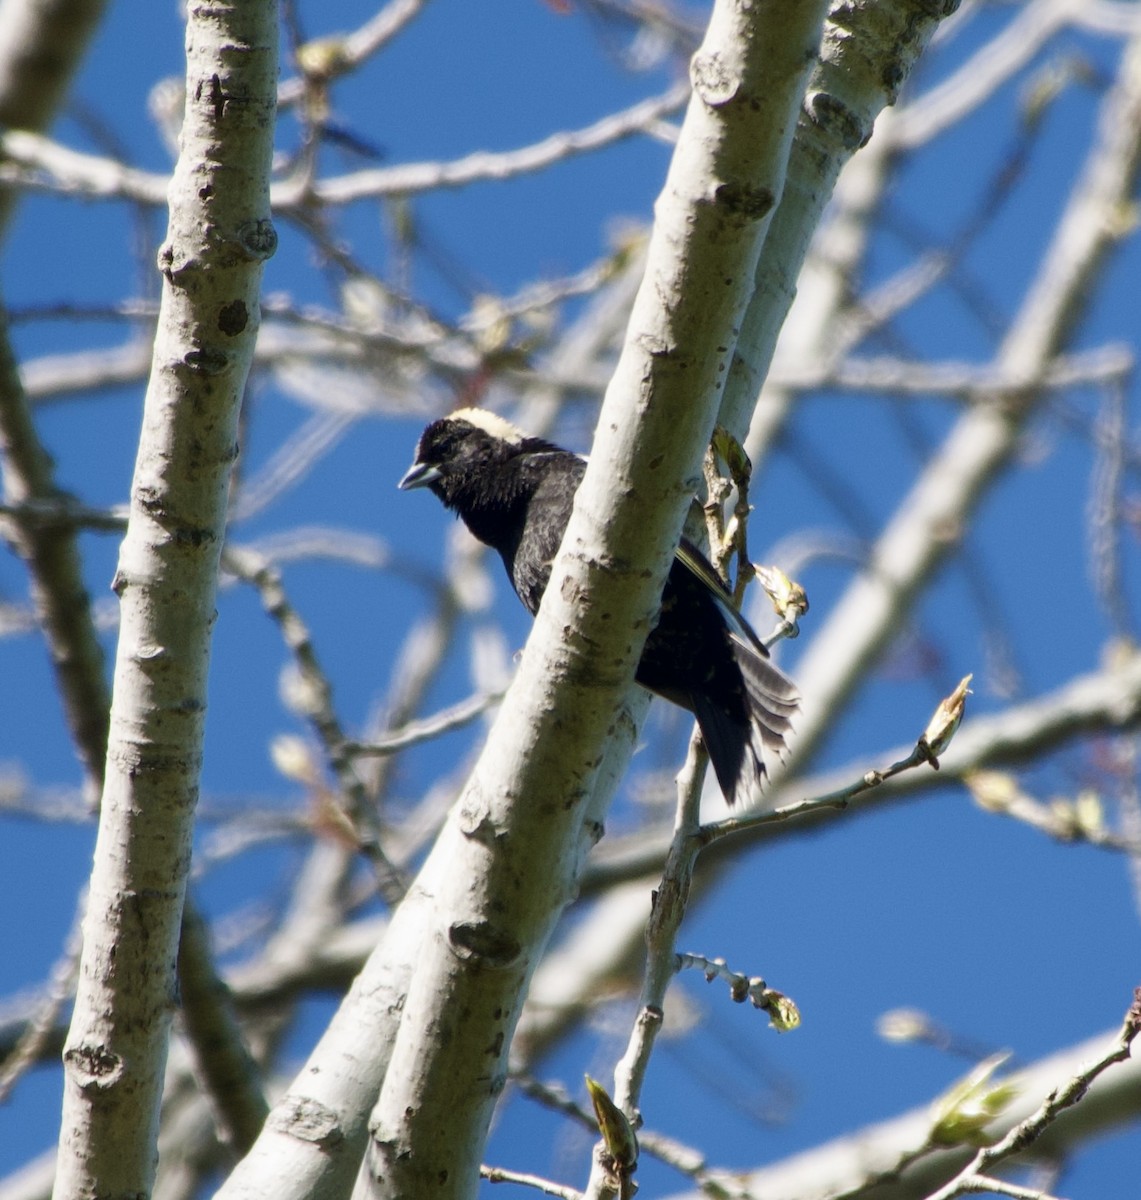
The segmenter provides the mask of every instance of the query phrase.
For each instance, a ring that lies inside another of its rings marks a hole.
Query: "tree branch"
[[[133,485],[131,514],[115,580],[122,607],[106,773],[75,1010],[65,1052],[65,1095],[56,1196],[148,1194],[153,1180],[159,1104],[175,986],[175,969],[200,763],[210,634],[239,406],[253,352],[262,264],[276,246],[267,203],[277,66],[274,5],[265,2],[235,6],[191,4],[187,40],[187,114],[171,202],[169,234],[160,258],[165,283]]]
[[[727,2],[716,6],[706,43],[693,62],[695,90],[657,213],[644,282],[635,302],[630,331],[606,400],[583,487],[524,657],[478,766],[429,860],[451,864],[444,888],[437,896],[376,1111],[362,1196],[410,1195],[430,1186],[442,1197],[469,1195],[478,1176],[479,1157],[528,979],[558,914],[571,896],[583,846],[598,829],[586,819],[598,762],[619,701],[629,686],[711,432],[718,390],[767,220],[783,186],[784,166],[822,13],[815,5],[772,3],[747,11]]]

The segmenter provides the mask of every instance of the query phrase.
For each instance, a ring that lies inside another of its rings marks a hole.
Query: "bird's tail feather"
[[[794,683],[758,648],[731,632],[730,637],[734,651],[734,657],[741,669],[749,699],[750,714],[761,733],[764,746],[783,759],[786,748],[785,735],[793,729],[791,719],[799,705],[799,693]]]
[[[792,729],[792,717],[798,708],[799,694],[793,682],[757,646],[731,633],[734,657],[741,670],[748,698],[749,722],[743,725],[738,716],[706,695],[693,695],[693,707],[722,793],[731,806],[749,801],[763,786],[766,753],[782,760],[787,750],[786,736]]]

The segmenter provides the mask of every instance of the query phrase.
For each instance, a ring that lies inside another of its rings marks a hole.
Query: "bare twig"
[[[395,903],[403,896],[406,886],[400,871],[388,859],[383,847],[373,808],[355,768],[349,742],[332,705],[332,687],[318,659],[307,627],[288,599],[279,573],[268,560],[245,547],[228,546],[224,554],[225,568],[256,588],[267,612],[278,625],[286,644],[295,657],[302,685],[295,691],[305,713],[321,741],[341,788],[346,815],[361,851],[373,865],[381,895],[390,903]]]
[[[8,336],[7,324],[0,313],[0,460],[3,464],[3,496],[8,516],[0,522],[0,529],[28,565],[34,604],[54,661],[62,701],[75,744],[94,792],[103,778],[110,701],[104,677],[104,657],[94,629],[73,526],[35,520],[30,510],[70,505],[71,500],[56,488],[51,461],[37,435]]]
[[[697,731],[690,739],[689,753],[678,779],[678,802],[674,833],[659,887],[655,893],[649,922],[646,931],[647,957],[636,1020],[624,1055],[615,1067],[616,1102],[632,1121],[639,1122],[638,1104],[641,1089],[655,1040],[663,1022],[666,991],[679,965],[674,949],[677,934],[686,910],[693,873],[700,846],[698,837],[701,790],[708,758]]]
[[[561,1200],[581,1200],[582,1193],[571,1187],[557,1184],[551,1181],[535,1175],[483,1164],[480,1168],[480,1176],[492,1183],[512,1183],[532,1188],[544,1194],[557,1197]]]
[[[390,755],[404,749],[438,737],[442,734],[465,726],[487,711],[502,698],[502,693],[474,695],[431,716],[412,722],[374,742],[347,742],[346,747],[350,754],[361,757]]]
[[[696,969],[701,971],[708,983],[718,978],[729,984],[730,998],[738,1004],[748,1000],[754,1007],[768,1011],[773,1028],[784,1031],[795,1028],[799,1023],[799,1015],[795,1005],[783,994],[769,987],[761,976],[747,976],[730,970],[723,958],[713,958],[691,953],[679,953],[677,957],[678,970]]]
[[[500,153],[480,152],[449,162],[428,162],[359,171],[336,178],[287,180],[275,183],[270,194],[275,212],[302,211],[307,204],[344,205],[360,200],[466,186],[482,181],[502,181],[544,169],[575,155],[592,152],[639,133],[684,105],[689,93],[688,81],[578,130],[558,132],[532,145]],[[163,175],[128,167],[112,159],[71,150],[42,135],[11,130],[0,135],[0,185],[96,198],[121,198],[156,207],[165,204],[169,180]]]
[[[923,735],[919,738],[910,754],[882,770],[872,769],[845,786],[816,797],[773,809],[756,811],[725,819],[701,828],[696,837],[702,846],[709,845],[723,837],[827,809],[845,810],[851,800],[865,792],[878,787],[893,777],[923,765],[929,765],[938,771],[941,756],[948,747],[962,717],[967,687],[971,677],[967,675],[955,691],[941,703]]]
[[[848,809],[888,802],[914,791],[964,777],[985,766],[1021,761],[1048,747],[1055,749],[1069,739],[1093,731],[1129,728],[1141,722],[1141,654],[1132,654],[1100,671],[1083,676],[1052,693],[992,716],[973,718],[960,729],[950,750],[941,758],[939,774],[858,764],[780,786],[771,798],[775,806],[771,811],[758,812],[750,833],[742,840],[718,837],[721,821],[704,827],[712,831],[717,853],[732,853],[752,840],[774,835],[779,824],[792,821],[807,829]],[[667,853],[671,832],[642,830],[631,840],[609,839],[596,850],[592,867],[585,875],[581,884],[584,894],[656,871]],[[900,747],[879,757],[899,766],[908,762],[917,767],[924,761],[915,747]],[[808,798],[784,801],[788,793],[810,793]],[[741,827],[730,823],[725,833],[742,832]]]
[[[17,1036],[10,1050],[0,1062],[0,1104],[8,1101],[15,1085],[23,1073],[49,1054],[57,1056],[61,1047],[63,1030],[59,1022],[66,1006],[73,995],[79,963],[82,913],[87,897],[83,895],[63,952],[51,971],[49,987],[45,995],[37,999],[35,1010]]]
[[[319,39],[319,45],[310,44],[308,56],[302,55],[311,74],[319,77],[321,84],[325,85],[355,70],[377,54],[405,29],[419,14],[428,0],[389,0],[375,15],[351,33]],[[278,92],[278,106],[287,107],[301,99],[311,82],[310,78],[296,77],[281,81]]]
[[[422,163],[365,170],[335,178],[312,181],[310,197],[319,203],[339,206],[362,199],[466,186],[480,181],[501,181],[544,169],[577,154],[588,153],[645,131],[647,126],[684,106],[689,93],[688,81],[619,112],[611,114],[579,130],[558,132],[530,146],[500,153],[480,152],[449,162]],[[286,210],[304,198],[283,183],[274,202]]]
[[[220,1133],[235,1153],[244,1154],[256,1138],[268,1112],[259,1071],[250,1054],[233,1011],[231,996],[215,971],[206,924],[194,910],[184,912],[179,948],[179,976],[181,1008],[199,1074],[204,1078],[217,1115]]]

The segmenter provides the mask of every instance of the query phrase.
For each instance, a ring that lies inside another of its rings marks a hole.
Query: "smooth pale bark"
[[[743,439],[769,369],[779,335],[791,305],[809,246],[833,193],[842,168],[874,135],[875,123],[896,98],[942,20],[956,11],[960,0],[859,0],[831,6],[819,62],[813,73],[789,162],[787,184],[756,270],[755,290],[744,318],[722,404],[720,422]]]
[[[130,519],[114,584],[122,606],[103,797],[74,1015],[65,1050],[65,1096],[55,1196],[147,1196],[154,1177],[159,1107],[175,988],[177,952],[199,778],[209,650],[229,480],[236,451],[237,417],[256,338],[261,267],[276,245],[268,208],[277,69],[275,4],[258,2],[190,4],[187,35],[187,104],[180,159],[171,183],[169,232],[158,261],[165,281],[132,491]]]
[[[842,704],[899,628],[920,589],[955,549],[988,490],[1004,475],[1044,394],[1040,384],[1054,357],[1066,349],[1069,334],[1085,310],[1091,282],[1121,236],[1119,213],[1131,202],[1141,165],[1141,34],[1124,49],[1115,84],[1102,101],[1096,136],[1046,252],[994,361],[1004,386],[980,395],[951,430],[872,547],[866,567],[852,581],[808,647],[797,672],[806,697],[793,758],[802,761],[819,744]]]
[[[101,779],[106,750],[108,700],[102,652],[94,631],[74,530],[65,525],[54,527],[32,520],[4,522],[3,534],[28,566],[33,603],[55,667],[61,698],[73,739],[95,792]],[[6,129],[45,130],[55,117],[104,9],[106,0],[0,0],[0,126]],[[14,505],[59,500],[53,465],[38,436],[5,319],[0,324],[0,469],[5,503]],[[17,194],[7,189],[0,190],[0,239],[6,234]]]
[[[46,130],[62,104],[67,90],[106,7],[106,0],[0,0],[0,128],[39,131]],[[13,193],[0,189],[0,237],[5,231],[14,208]]]
[[[432,854],[429,867],[442,886],[421,900],[432,908],[373,1123],[370,1151],[356,1195],[465,1197],[476,1189],[481,1150],[496,1099],[505,1081],[508,1050],[529,979],[557,918],[572,896],[582,856],[598,833],[598,815],[589,809],[599,762],[657,609],[662,585],[699,473],[768,220],[781,194],[788,152],[819,37],[824,5],[784,0],[755,4],[717,3],[705,41],[692,63],[693,95],[656,214],[645,278],[636,299],[623,352],[602,409],[586,477],[523,660],[477,767]]]

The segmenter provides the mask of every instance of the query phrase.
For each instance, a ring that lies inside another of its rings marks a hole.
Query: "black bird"
[[[768,652],[735,606],[731,596],[702,552],[683,538],[665,582],[659,621],[648,637],[636,674],[636,682],[695,714],[721,789],[729,805],[748,799],[763,781],[765,750],[781,756],[799,696],[793,683],[771,662]],[[418,442],[414,462],[398,484],[401,489],[428,487],[463,520],[475,537],[500,553],[514,589],[532,615],[537,612],[585,470],[585,459],[538,437],[529,436],[498,416],[476,408],[464,408],[428,425]]]

